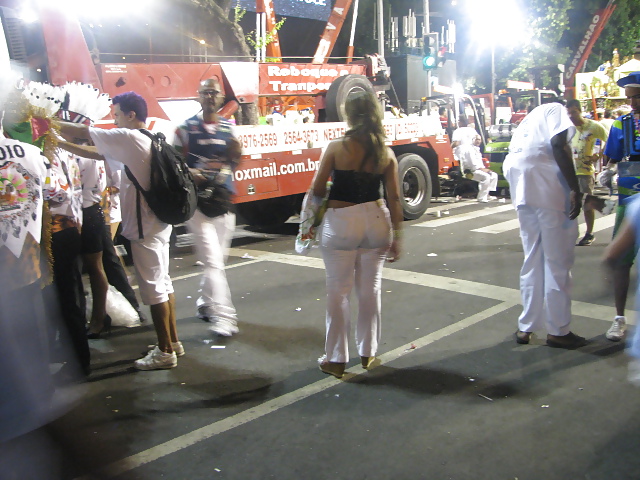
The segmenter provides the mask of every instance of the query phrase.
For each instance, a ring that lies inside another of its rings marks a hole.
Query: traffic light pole
[[[383,20],[384,16],[383,11],[383,0],[377,0],[378,20],[378,52],[383,58],[385,53],[384,42],[384,24]]]
[[[430,17],[429,4],[429,0],[423,0],[424,15],[423,20],[423,38],[430,33]],[[431,78],[431,71],[427,71],[426,79],[427,85],[426,91],[429,98],[432,95]]]

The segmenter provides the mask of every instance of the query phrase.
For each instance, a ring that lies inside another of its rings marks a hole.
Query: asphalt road
[[[528,345],[517,345],[513,337],[519,312],[518,272],[523,259],[514,212],[508,203],[465,201],[453,204],[437,202],[421,220],[406,222],[404,257],[385,268],[383,284],[383,328],[380,361],[370,372],[361,369],[356,352],[352,350],[348,373],[342,381],[321,374],[315,361],[323,352],[324,324],[324,271],[318,250],[307,257],[296,255],[292,247],[297,227],[294,223],[270,232],[237,229],[227,272],[239,319],[240,334],[219,342],[194,315],[200,270],[184,236],[172,256],[172,271],[178,304],[179,332],[187,353],[172,371],[135,372],[130,365],[156,340],[151,325],[117,330],[107,338],[91,342],[94,369],[81,401],[62,421],[75,443],[91,447],[89,455],[112,478],[124,479],[335,480],[439,479],[473,480],[640,479],[638,390],[627,384],[624,345],[608,342],[603,336],[613,316],[611,289],[600,266],[600,256],[611,235],[613,216],[597,218],[595,244],[576,249],[573,331],[589,339],[589,345],[573,352],[546,347],[543,331]],[[82,472],[71,467],[68,478],[78,478]]]

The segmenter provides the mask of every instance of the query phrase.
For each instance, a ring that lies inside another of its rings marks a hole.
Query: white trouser
[[[320,244],[326,271],[327,304],[325,352],[329,361],[343,363],[348,361],[349,355],[348,347],[350,334],[350,294],[355,282],[358,305],[358,320],[355,332],[357,350],[360,356],[375,356],[377,350],[381,332],[381,280],[382,270],[391,239],[391,223],[388,209],[375,201],[343,208],[328,209],[323,220]]]
[[[578,223],[574,220],[569,220],[565,212],[542,208],[534,208],[520,205],[517,210],[524,253],[524,260],[520,275],[520,288],[523,306],[523,311],[518,320],[520,331],[529,332],[546,329],[547,333],[558,336],[566,335],[570,332],[572,279],[570,271],[574,262],[574,249],[578,234]]]
[[[173,226],[167,225],[161,230],[156,232],[146,232],[143,239],[130,240],[131,250],[141,298],[145,305],[154,305],[167,302],[170,294],[175,293],[169,273],[169,242]]]
[[[237,318],[225,272],[225,265],[235,226],[235,214],[230,213],[212,218],[206,216],[197,208],[194,215],[187,223],[187,227],[193,235],[198,258],[204,265],[203,275],[200,284],[201,294],[196,303],[199,316],[217,317],[228,321],[235,325]]]
[[[473,172],[473,180],[479,183],[479,189],[477,197],[477,200],[482,201],[488,200],[489,192],[495,191],[497,187],[498,177],[497,173],[492,171],[490,172],[486,172],[478,169]]]

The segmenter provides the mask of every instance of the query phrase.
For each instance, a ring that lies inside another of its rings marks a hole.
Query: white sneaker
[[[217,335],[229,337],[239,332],[238,326],[229,321],[222,319],[218,318],[215,322],[209,329],[212,333]]]
[[[186,352],[181,341],[177,341],[179,342],[171,342],[172,348],[178,358],[179,357],[184,356]],[[158,344],[152,344],[147,346],[147,348],[151,350],[158,346]]]
[[[622,316],[616,316],[613,321],[612,325],[608,330],[605,335],[608,340],[616,342],[620,341],[624,338],[626,331],[626,317]]]
[[[628,368],[628,381],[634,385],[640,387],[640,358],[633,358],[629,361]]]
[[[177,366],[177,357],[175,352],[169,353],[162,352],[156,345],[144,358],[135,361],[134,364],[135,368],[139,370],[145,370],[168,369],[173,368]]]

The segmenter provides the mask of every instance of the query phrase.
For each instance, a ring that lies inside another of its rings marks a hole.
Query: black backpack
[[[159,220],[165,223],[174,225],[182,223],[190,219],[195,212],[197,204],[197,194],[193,178],[183,157],[175,148],[166,142],[166,137],[161,133],[154,134],[144,129],[138,129],[152,140],[151,159],[150,187],[148,191],[142,188],[129,169],[125,165],[125,173],[136,188],[137,192],[136,206],[138,222],[139,239],[144,238],[140,212],[140,194],[143,195],[150,208]]]

